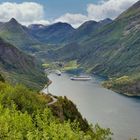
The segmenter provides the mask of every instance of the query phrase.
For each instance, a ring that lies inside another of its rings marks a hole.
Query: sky
[[[4,0],[0,0],[0,20],[1,22],[5,22],[9,20],[9,19],[13,17],[23,24],[26,25],[37,23],[38,24],[44,24],[46,25],[51,24],[57,22],[66,22],[70,24],[74,27],[78,27],[79,26],[86,21],[91,20],[99,21],[104,19],[107,18],[115,19],[118,15],[124,11],[136,2],[139,0],[25,0],[7,0],[9,1]]]

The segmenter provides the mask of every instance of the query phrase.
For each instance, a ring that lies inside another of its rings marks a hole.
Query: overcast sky
[[[13,17],[17,19],[21,24],[28,25],[34,23],[49,24],[60,21],[62,22],[66,22],[70,23],[73,27],[77,27],[84,22],[88,20],[94,20],[98,21],[107,18],[112,18],[112,19],[116,18],[119,14],[139,0],[25,0],[27,1],[21,0],[7,0],[9,1],[4,0],[0,0],[0,21],[4,22],[9,20],[9,19]]]

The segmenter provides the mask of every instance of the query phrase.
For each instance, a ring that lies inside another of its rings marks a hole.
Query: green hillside
[[[0,75],[0,80],[1,82],[5,82],[5,80],[1,74]]]
[[[71,44],[67,45],[60,49],[54,51],[54,52],[56,59],[61,59],[65,60],[65,58],[68,59],[78,59],[78,62],[88,70],[90,69],[90,72],[99,73],[104,75],[113,76],[120,76],[124,74],[130,74],[133,72],[139,72],[140,66],[140,54],[139,56],[140,48],[139,46],[140,42],[140,29],[139,24],[140,20],[139,15],[140,17],[140,1],[133,6],[121,15],[111,23],[106,25],[94,32],[86,40],[79,42],[79,44],[75,45]],[[71,56],[73,52],[75,57]],[[61,51],[62,53],[64,55],[61,55]]]
[[[130,74],[133,72],[139,72],[140,66],[139,59],[140,61],[140,54],[139,56],[140,48],[139,46],[140,42],[140,30],[139,26],[140,18],[139,20],[140,10],[140,1],[133,6],[133,7],[129,9],[118,17],[114,22],[109,25],[105,26],[95,33],[85,42],[83,42],[85,47],[86,47],[88,54],[89,52],[88,56],[85,56],[81,61],[81,63],[86,64],[87,67],[93,67],[92,72],[96,72],[101,73],[112,76],[114,75],[118,75],[119,76],[125,74]],[[132,8],[135,7],[137,8]],[[134,11],[132,10],[135,9]]]
[[[17,22],[13,17],[11,20],[7,22],[2,24],[0,27],[0,37],[4,39],[6,41],[12,44],[18,48],[19,48],[29,53],[29,52],[33,52],[31,53],[38,51],[40,47],[41,43],[31,35],[28,29],[24,26],[23,26]]]
[[[76,121],[77,115],[78,114],[80,114],[76,108],[73,104],[73,103],[66,99],[60,98],[62,99],[58,101],[59,103],[55,105],[55,109],[57,107],[58,111],[62,111],[58,113],[63,113],[61,106],[63,106],[64,111],[63,118],[65,119],[62,121],[60,117],[55,115],[56,110],[54,109],[49,108],[47,104],[51,101],[49,95],[40,94],[30,90],[23,86],[20,85],[14,86],[9,85],[11,84],[0,82],[0,139],[5,140],[9,139],[12,140],[19,139],[32,140],[36,139],[37,140],[45,139],[43,140],[59,140],[57,139],[66,140],[94,140],[92,139],[101,140],[108,140],[110,135],[111,134],[109,129],[103,129],[96,125],[94,127],[90,127],[88,124],[88,129],[81,130],[81,126],[78,125],[82,123],[78,121]],[[67,108],[72,108],[68,112]],[[73,117],[69,117],[69,114],[73,115],[71,116]],[[75,118],[75,121],[70,118]],[[80,115],[80,118],[84,121],[81,117]],[[65,117],[66,117],[68,118],[66,120]],[[75,110],[75,112],[73,111],[71,110]]]
[[[94,33],[95,32],[102,27],[106,25],[111,23],[113,21],[110,19],[104,19],[104,20],[97,22],[92,20],[88,21],[87,21],[84,23],[74,31],[65,38],[66,39],[65,42],[81,42],[85,40],[91,36],[93,32]]]
[[[31,88],[32,87],[41,88],[42,85],[43,87],[46,82],[47,84],[47,78],[45,78],[43,70],[41,70],[41,67],[34,58],[20,51],[15,47],[12,45],[8,43],[7,43],[1,39],[0,40],[0,71],[4,76],[5,74],[6,79],[12,83],[23,83],[29,87]]]
[[[75,30],[70,24],[66,23],[65,23],[57,22],[59,23],[55,23],[51,25],[46,26],[42,26],[42,28],[36,27],[37,28],[32,28],[34,27],[33,25],[31,26],[30,24],[29,28],[36,39],[47,44],[62,44],[69,35],[70,34],[74,32]]]
[[[123,93],[124,95],[131,96],[140,96],[140,74],[137,73],[137,74],[129,76],[124,76],[117,78],[109,79],[109,80],[104,82],[103,85],[103,86],[107,88],[115,91],[119,93]]]

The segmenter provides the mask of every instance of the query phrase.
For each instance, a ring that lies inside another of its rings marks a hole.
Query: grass
[[[122,76],[118,78],[112,78],[107,81],[106,80],[103,84],[103,86],[109,89],[113,90],[117,92],[122,93],[129,96],[140,96],[140,73],[138,73],[138,74],[126,76]]]
[[[68,62],[64,65],[63,70],[63,71],[67,71],[76,69],[80,66],[78,65],[76,60],[73,60]]]
[[[42,64],[43,67],[47,69],[53,69],[51,70],[56,69],[57,69],[61,71],[67,71],[77,69],[79,68],[79,66],[77,62],[77,60],[71,60],[73,61],[65,62],[60,62],[60,64],[59,66],[59,61],[58,63],[54,63],[50,62],[49,64],[49,62]]]
[[[29,90],[29,89],[22,85],[11,86],[10,84],[6,83],[0,82],[0,139],[5,140],[9,140],[7,139],[14,140],[18,139],[25,140],[35,140],[33,139],[39,140],[43,139],[46,140],[50,139],[51,140],[93,140],[93,139],[100,140],[109,140],[112,134],[109,129],[104,129],[97,125],[93,126],[89,126],[88,122],[84,119],[82,117],[73,103],[65,97],[66,98],[58,97],[58,103],[54,104],[48,107],[47,105],[51,100],[49,96],[44,94],[39,94],[38,92]]]
[[[49,68],[50,66],[50,64],[48,63],[46,63],[41,65],[45,68]]]
[[[24,74],[19,73],[15,72],[8,72],[3,70],[1,71],[0,72],[3,76],[4,76],[6,81],[10,82],[11,84],[16,85],[18,83],[26,85],[28,88],[38,90],[42,89],[44,86],[48,81],[48,79],[44,74],[38,73],[38,76],[35,77],[34,75]]]

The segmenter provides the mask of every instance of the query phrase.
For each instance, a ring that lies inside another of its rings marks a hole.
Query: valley
[[[53,140],[64,139],[81,140],[108,140],[112,139],[119,140],[127,140],[134,137],[140,138],[139,131],[140,127],[139,122],[139,110],[140,102],[139,98],[140,94],[140,0],[124,11],[114,19],[107,18],[96,21],[92,19],[88,19],[76,28],[72,25],[66,22],[48,22],[48,25],[32,22],[32,24],[24,25],[18,21],[15,17],[11,17],[8,21],[1,21],[0,24],[0,113],[1,111],[0,120],[0,139],[8,138],[17,139],[47,139],[48,137]],[[73,78],[87,74],[87,81],[72,81],[72,76]],[[49,93],[46,88],[43,93],[39,92],[43,89],[44,85],[48,87]],[[56,75],[52,74],[51,71],[55,71]],[[27,120],[29,126],[25,126]],[[94,125],[90,126],[89,122]],[[21,120],[21,125],[18,125]],[[18,134],[16,137],[14,133]],[[112,131],[114,134],[112,137]]]

